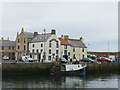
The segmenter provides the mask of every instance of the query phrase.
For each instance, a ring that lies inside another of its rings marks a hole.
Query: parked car
[[[4,56],[3,59],[4,60],[9,60],[9,57],[8,56]]]
[[[89,58],[86,58],[82,59],[82,62],[87,62],[96,63],[94,62],[96,61]]]
[[[64,58],[60,58],[60,61],[63,63],[67,63],[67,60]]]
[[[104,62],[111,62],[111,60],[107,58],[103,57],[101,57],[97,59],[97,61]]]
[[[25,62],[33,62],[34,60],[29,56],[22,56],[22,61]]]

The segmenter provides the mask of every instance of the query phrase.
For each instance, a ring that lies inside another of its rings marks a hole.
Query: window
[[[20,39],[18,39],[18,43],[20,43]]]
[[[26,46],[24,44],[24,50],[26,50]]]
[[[56,48],[60,47],[59,46],[58,42],[57,41]]]
[[[48,60],[51,60],[51,56],[48,56]]]
[[[35,47],[34,43],[33,45],[33,49]]]
[[[39,50],[37,48],[36,53],[39,53]]]
[[[57,61],[59,58],[57,54],[56,59]]]
[[[73,51],[75,52],[75,47],[73,47]]]
[[[84,54],[83,57],[81,58],[84,58]]]
[[[70,52],[68,52],[68,56],[70,56]]]
[[[41,47],[43,47],[43,44],[41,44]]]
[[[49,47],[53,46],[52,45],[50,41],[49,43]]]
[[[10,52],[9,55],[10,57]]]
[[[73,59],[76,59],[75,54],[73,54]]]
[[[58,52],[60,51],[56,50],[56,54],[60,53]]]
[[[18,49],[20,49],[20,46],[18,46]]]
[[[9,47],[9,51],[11,48],[12,47]]]
[[[84,48],[82,48],[82,52],[84,52]]]
[[[2,50],[4,50],[4,46],[2,46]]]
[[[12,47],[12,50],[14,50],[14,47]]]
[[[43,50],[44,49],[41,49],[41,54]]]
[[[34,49],[33,48],[32,53],[34,53]]]
[[[67,50],[64,50],[64,55],[67,55]]]
[[[49,54],[51,54],[51,49],[49,49]]]
[[[64,49],[67,49],[67,45],[64,45]]]
[[[26,38],[24,38],[24,43],[26,43]]]

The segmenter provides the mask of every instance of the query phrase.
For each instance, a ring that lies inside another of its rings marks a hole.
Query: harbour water
[[[120,74],[110,73],[102,74],[104,73],[99,73],[97,74],[87,74],[83,76],[57,76],[53,77],[49,75],[4,75],[2,78],[2,88],[118,88],[118,86]]]

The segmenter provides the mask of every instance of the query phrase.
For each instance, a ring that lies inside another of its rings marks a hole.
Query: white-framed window
[[[56,54],[60,53],[59,52],[59,50],[56,50]]]
[[[41,44],[41,47],[43,47],[43,44]]]
[[[34,48],[35,46],[33,43],[32,47]]]
[[[82,48],[82,52],[84,52],[84,48]]]
[[[49,49],[49,54],[51,54],[51,49]]]
[[[51,60],[51,56],[48,56],[48,60],[50,61]]]
[[[64,45],[64,49],[67,49],[67,45]]]
[[[82,58],[84,58],[84,55],[82,55]]]

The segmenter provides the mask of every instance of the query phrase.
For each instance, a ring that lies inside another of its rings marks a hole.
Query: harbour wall
[[[15,63],[17,64],[13,63],[6,63],[8,64],[3,63],[2,66],[2,74],[49,74],[49,70],[50,64],[48,63]],[[94,73],[109,72],[120,72],[120,63],[104,63],[100,64],[92,63],[88,63],[87,66],[87,73]]]

